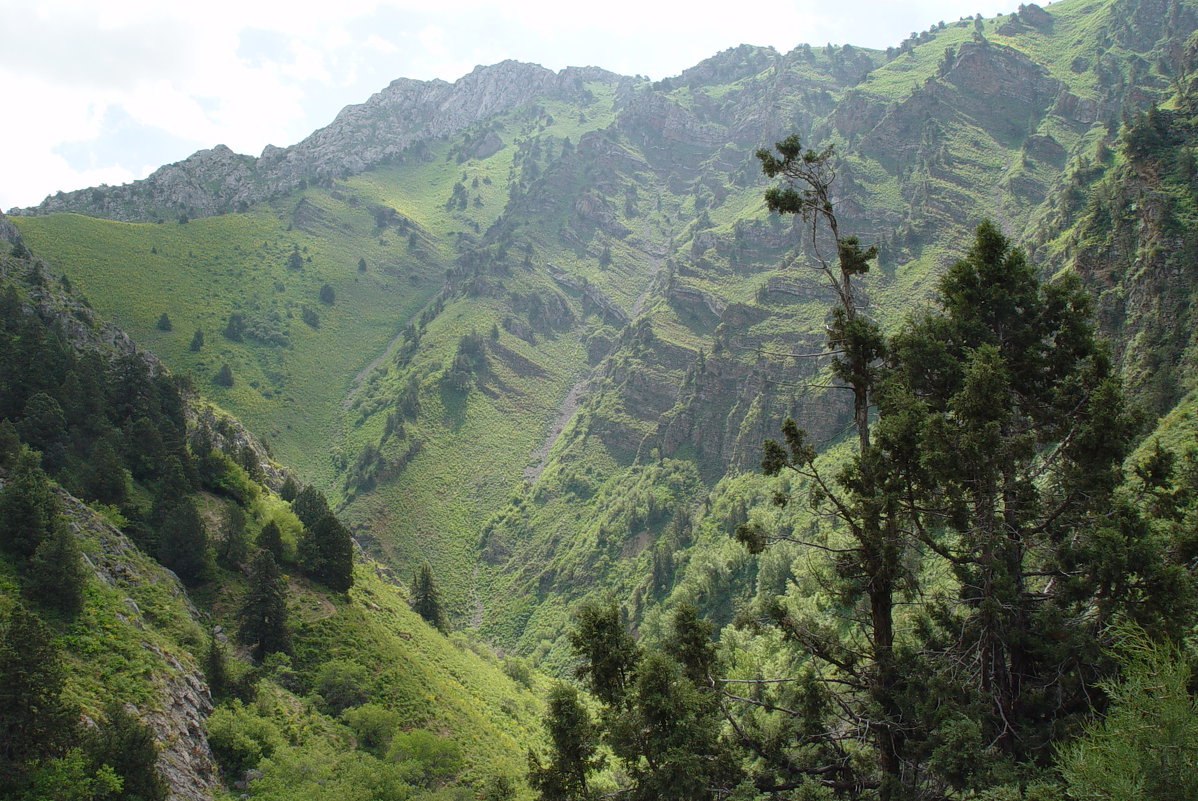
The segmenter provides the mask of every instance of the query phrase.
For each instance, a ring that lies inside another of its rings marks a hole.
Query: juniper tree
[[[280,529],[275,521],[271,518],[262,528],[257,537],[257,546],[271,553],[277,562],[282,563],[284,556],[284,546]]]
[[[1135,509],[1118,502],[1115,494],[1136,428],[1105,350],[1094,334],[1089,300],[1073,277],[1041,284],[1027,260],[991,223],[982,223],[966,256],[953,264],[939,282],[935,309],[914,318],[893,341],[889,376],[878,407],[883,448],[904,489],[902,499],[919,542],[950,569],[956,586],[929,601],[922,626],[926,670],[958,688],[957,698],[977,700],[980,738],[1016,762],[1043,758],[1060,718],[1088,709],[1087,689],[1097,677],[1099,629],[1103,621],[1145,605],[1174,604],[1179,599],[1145,596],[1142,582],[1161,573],[1160,554],[1145,554],[1137,542],[1144,532]],[[934,749],[936,720],[923,721]]]
[[[630,799],[693,801],[721,798],[731,793],[743,779],[732,748],[721,736],[720,696],[712,676],[717,666],[708,626],[698,619],[694,608],[683,605],[675,616],[664,648],[641,648],[626,630],[615,602],[586,604],[577,611],[569,639],[578,663],[577,673],[601,705],[599,727],[603,740],[619,760],[628,785],[619,791]],[[558,716],[549,720],[550,733],[556,740],[555,725],[569,732],[563,721],[571,717],[568,705],[564,705]],[[588,761],[575,757],[564,762],[574,765],[574,776],[584,774]],[[547,775],[534,764],[532,781]],[[579,741],[576,734],[567,739],[577,750]]]
[[[323,493],[311,485],[307,485],[295,495],[294,499],[290,502],[292,510],[304,525],[306,527],[312,527],[322,518],[330,512],[327,500]],[[285,484],[284,490],[288,489]]]
[[[550,691],[544,723],[550,742],[550,756],[546,765],[533,752],[529,752],[529,781],[541,801],[584,801],[593,797],[589,782],[590,774],[602,766],[603,761],[598,752],[600,741],[592,720],[574,688],[558,682]]]
[[[162,801],[167,798],[170,788],[157,766],[159,750],[153,729],[117,702],[109,702],[104,711],[105,721],[85,736],[85,751],[95,767],[107,765],[121,778],[121,791],[114,797],[131,801]]]
[[[208,549],[208,536],[192,498],[185,497],[167,507],[159,533],[157,558],[162,564],[174,571],[185,584],[193,585],[206,579],[211,569],[211,556]]]
[[[59,505],[45,472],[41,469],[37,453],[22,447],[17,455],[8,481],[0,490],[0,549],[20,559],[31,557],[38,546],[51,532],[53,522],[59,511]]]

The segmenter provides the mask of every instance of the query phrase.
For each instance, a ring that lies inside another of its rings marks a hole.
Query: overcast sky
[[[716,3],[703,0],[605,0],[586,3],[563,0],[328,0],[321,2],[260,0],[0,0],[0,79],[5,105],[0,130],[0,208],[33,205],[54,191],[128,182],[201,149],[224,143],[238,152],[258,155],[266,144],[288,146],[328,123],[343,106],[363,101],[397,77],[455,80],[479,65],[511,58],[555,68],[590,65],[657,79],[675,74],[720,50],[742,43],[769,45],[786,52],[799,44],[845,43],[881,48],[898,43],[911,32],[978,12],[990,16],[1015,10],[1019,0],[992,0],[982,7],[974,0],[838,0],[746,0]]]

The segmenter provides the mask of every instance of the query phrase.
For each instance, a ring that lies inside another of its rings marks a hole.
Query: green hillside
[[[794,413],[824,442],[834,440],[847,418],[817,365],[777,355],[819,349],[829,296],[800,228],[764,213],[753,150],[792,132],[841,152],[837,185],[843,227],[880,246],[879,267],[863,284],[871,316],[893,329],[920,300],[978,220],[988,216],[1040,255],[1060,232],[1069,185],[1117,135],[1121,118],[1172,92],[1196,13],[1187,3],[1069,1],[993,19],[936,24],[884,53],[851,47],[801,47],[787,54],[742,45],[657,84],[597,74],[576,93],[520,104],[445,138],[427,140],[357,175],[320,179],[240,213],[157,223],[122,223],[69,215],[14,218],[32,249],[65,269],[94,303],[270,442],[275,454],[335,497],[361,543],[405,573],[427,559],[440,577],[455,621],[528,653],[558,636],[570,600],[586,588],[632,598],[637,617],[660,602],[652,565],[679,548],[669,538],[720,479],[754,466],[758,442]],[[246,323],[239,343],[222,334],[234,312]],[[233,371],[231,388],[211,383],[224,363]],[[203,348],[189,350],[195,330],[204,332]],[[461,352],[474,332],[477,359]],[[323,285],[333,288],[333,304],[319,301]],[[173,330],[156,327],[165,312]]]
[[[456,798],[499,785],[519,792],[527,750],[540,744],[544,681],[526,665],[459,635],[446,636],[409,607],[409,583],[370,559],[354,560],[349,535],[345,533],[349,591],[313,565],[325,552],[316,540],[337,536],[332,516],[308,523],[312,489],[296,492],[292,474],[272,461],[240,423],[218,411],[90,309],[62,278],[27,253],[0,257],[0,346],[5,358],[0,403],[0,677],[5,747],[0,759],[0,794],[7,798],[95,798],[238,797],[271,798]],[[265,594],[278,600],[264,617],[251,602]]]
[[[579,657],[566,635],[580,603],[617,598],[629,625],[646,643],[668,636],[674,610],[689,602],[720,628],[724,654],[740,678],[799,670],[777,630],[752,627],[780,609],[836,617],[831,566],[794,543],[751,554],[732,538],[739,527],[829,533],[811,510],[775,506],[776,493],[796,488],[758,474],[761,445],[792,415],[806,431],[828,473],[852,461],[851,402],[823,354],[836,296],[818,267],[834,245],[791,216],[766,213],[757,151],[796,132],[807,146],[836,148],[833,203],[842,233],[878,247],[876,266],[859,280],[859,312],[890,336],[927,305],[945,268],[964,253],[980,220],[991,219],[1046,277],[1076,274],[1096,297],[1096,318],[1129,395],[1144,408],[1142,429],[1185,452],[1187,399],[1194,388],[1193,302],[1194,46],[1198,7],[1187,0],[1066,0],[1008,15],[935,24],[884,52],[847,46],[800,47],[786,54],[742,44],[657,83],[598,71],[553,77],[510,62],[481,71],[527,70],[553,86],[531,100],[514,88],[488,119],[443,119],[440,129],[350,170],[314,163],[302,179],[251,159],[261,197],[242,209],[203,217],[181,199],[164,197],[153,179],[96,196],[73,192],[40,210],[75,211],[12,218],[30,250],[66,274],[91,302],[271,445],[273,455],[326,493],[360,545],[405,584],[424,563],[431,565],[454,627],[566,678]],[[372,628],[348,608],[331,617],[360,632],[330,648],[381,662]],[[374,141],[379,132],[340,119],[312,141]],[[517,774],[522,757],[497,746],[484,757]],[[204,165],[173,166],[217,187]],[[140,223],[102,219],[152,208]],[[212,209],[238,206],[212,189]],[[312,636],[327,644],[343,633],[332,627]],[[949,579],[924,575],[932,594]],[[227,364],[232,385],[213,381]],[[444,91],[470,92],[465,79]]]

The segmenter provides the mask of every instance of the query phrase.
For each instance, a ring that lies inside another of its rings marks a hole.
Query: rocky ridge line
[[[463,131],[471,125],[533,100],[576,98],[586,93],[586,83],[597,81],[612,83],[632,80],[595,67],[568,68],[556,73],[538,65],[509,60],[490,66],[481,66],[452,84],[442,80],[422,81],[400,78],[362,104],[347,106],[332,123],[287,149],[268,145],[259,158],[238,154],[223,145],[199,151],[182,161],[162,167],[145,179],[117,187],[99,187],[52,195],[36,206],[9,212],[26,215],[73,212],[127,221],[145,221],[180,215],[205,217],[240,209],[311,182],[355,174],[398,157],[423,142]]]

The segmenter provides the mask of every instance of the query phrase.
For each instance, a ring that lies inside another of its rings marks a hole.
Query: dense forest
[[[1188,799],[1198,797],[1195,627],[1198,622],[1198,271],[1198,6],[1188,0],[1067,0],[934,24],[885,51],[854,47],[732,48],[663,81],[509,62],[479,69],[455,83],[398,81],[299,144],[253,158],[215,147],[130,185],[61,193],[0,220],[0,799],[28,799],[925,799]]]

